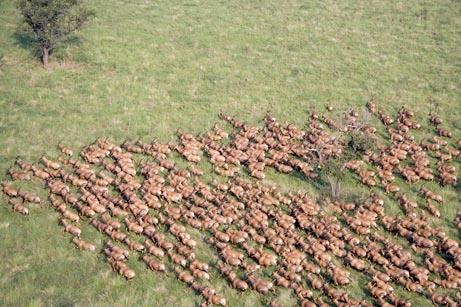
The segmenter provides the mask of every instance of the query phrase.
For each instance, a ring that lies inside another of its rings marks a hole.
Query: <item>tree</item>
[[[47,66],[49,56],[54,49],[73,32],[81,28],[86,21],[93,15],[92,11],[84,7],[81,0],[20,0],[18,6],[20,11],[23,16],[24,22],[28,25],[33,37],[37,44],[40,51],[40,56],[45,67]]]
[[[344,163],[342,159],[336,158],[338,159],[332,159],[325,162],[321,167],[321,175],[328,180],[330,187],[330,194],[333,200],[338,200],[341,198],[341,183],[345,178],[345,174],[343,165]]]

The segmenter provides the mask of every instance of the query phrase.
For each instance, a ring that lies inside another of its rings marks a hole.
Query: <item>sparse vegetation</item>
[[[329,192],[331,199],[336,200],[341,200],[341,187],[342,183],[346,178],[346,173],[344,167],[344,163],[343,159],[334,159],[327,162],[321,166],[321,170],[320,172],[321,176],[325,178],[329,185]]]

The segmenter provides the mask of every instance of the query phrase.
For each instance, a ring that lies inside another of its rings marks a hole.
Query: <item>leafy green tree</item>
[[[40,55],[44,66],[47,66],[50,53],[64,40],[72,33],[82,27],[87,20],[94,15],[92,11],[88,9],[83,5],[81,0],[20,0],[18,6],[24,20],[31,32],[33,37],[37,44],[40,51]]]

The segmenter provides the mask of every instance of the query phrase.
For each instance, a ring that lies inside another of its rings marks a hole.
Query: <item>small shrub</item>
[[[347,145],[347,149],[346,150],[350,152],[351,155],[358,156],[364,154],[366,151],[371,150],[375,148],[375,141],[371,138],[364,134],[360,132],[353,132],[348,135]]]

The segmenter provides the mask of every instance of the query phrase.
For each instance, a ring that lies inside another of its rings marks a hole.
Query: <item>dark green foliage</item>
[[[33,37],[39,48],[43,64],[46,66],[48,62],[48,56],[58,45],[72,33],[80,28],[94,13],[83,6],[81,0],[20,0],[18,6],[24,21],[27,25]]]
[[[372,150],[375,146],[375,144],[374,140],[365,134],[361,132],[353,132],[347,135],[347,145],[346,152],[350,155],[355,156],[359,156],[363,154],[368,150]]]
[[[343,159],[333,159],[329,160],[321,166],[321,172],[320,170],[321,175],[332,177],[335,177],[341,180],[345,179],[345,175],[346,173],[343,166]]]

